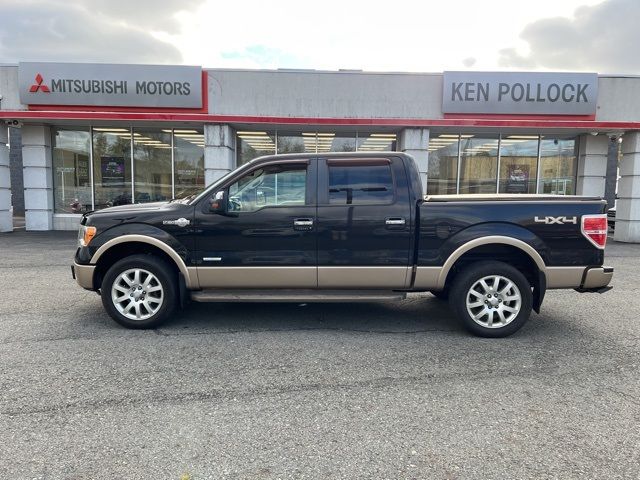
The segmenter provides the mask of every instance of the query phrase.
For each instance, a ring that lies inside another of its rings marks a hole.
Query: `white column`
[[[426,194],[428,170],[428,155],[429,133],[429,129],[425,128],[407,128],[401,131],[399,141],[399,150],[412,156],[416,163],[419,171],[424,194]]]
[[[22,131],[22,146],[25,206],[25,216],[26,230],[51,230],[53,226],[53,206],[51,137],[50,128],[46,126],[23,126]]]
[[[623,156],[619,168],[620,179],[618,185],[618,197],[616,211],[616,221],[614,238],[616,241],[640,243],[640,132],[632,132],[624,135],[622,147]]]
[[[8,232],[13,230],[13,222],[11,210],[11,187],[10,164],[8,141],[8,128],[0,121],[0,232]]]
[[[205,144],[204,159],[205,181],[206,187],[217,180],[236,167],[235,142],[235,132],[229,125],[205,124],[204,128]]]
[[[599,196],[603,197],[605,193],[605,185],[607,165],[607,159],[609,140],[608,136],[603,134],[595,136],[588,134],[580,136],[579,145],[579,153],[577,173],[577,185],[576,192],[578,195]]]

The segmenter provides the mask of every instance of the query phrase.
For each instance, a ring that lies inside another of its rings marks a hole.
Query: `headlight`
[[[81,225],[79,229],[78,236],[78,246],[84,247],[88,246],[91,241],[96,234],[98,230],[93,226],[89,226]]]

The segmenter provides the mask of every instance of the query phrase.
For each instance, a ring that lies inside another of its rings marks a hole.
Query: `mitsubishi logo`
[[[44,93],[50,93],[50,89],[47,85],[43,83],[44,79],[40,73],[37,73],[35,77],[35,83],[29,88],[29,92],[31,93],[35,93],[39,91],[41,91]]]

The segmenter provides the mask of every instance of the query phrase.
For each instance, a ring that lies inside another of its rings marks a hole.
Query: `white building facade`
[[[477,193],[517,193],[607,196],[610,202],[617,196],[616,240],[640,243],[640,78],[576,73],[456,72],[430,74],[347,71],[253,70],[206,69],[180,66],[26,63],[0,66],[0,192],[0,231],[12,230],[12,195],[7,126],[20,126],[22,142],[23,185],[12,187],[24,189],[26,230],[76,229],[82,212],[126,203],[159,201],[184,196],[201,189],[234,168],[258,156],[279,153],[347,151],[402,151],[414,156],[427,194]]]

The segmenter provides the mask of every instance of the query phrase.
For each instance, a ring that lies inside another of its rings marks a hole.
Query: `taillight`
[[[606,214],[599,214],[595,215],[583,215],[581,222],[581,230],[583,235],[595,246],[600,249],[604,249],[606,244],[607,236],[607,218]]]

